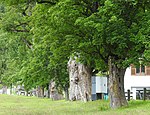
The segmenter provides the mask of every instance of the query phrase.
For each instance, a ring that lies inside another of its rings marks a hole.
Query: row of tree
[[[24,84],[26,91],[38,86],[43,87],[47,87],[51,80],[56,81],[56,86],[63,90],[68,89],[69,81],[69,75],[67,69],[67,63],[70,58],[71,57],[79,63],[79,62],[89,68],[89,74],[92,75],[99,71],[104,72],[109,71],[109,90],[111,103],[111,107],[115,108],[128,105],[124,95],[124,75],[126,68],[130,66],[131,63],[138,64],[139,58],[141,58],[147,63],[150,57],[149,53],[150,43],[149,45],[150,21],[150,5],[149,0],[106,0],[40,0],[8,0],[6,1],[0,0],[0,28],[1,26],[0,35],[0,67],[1,65],[0,74],[1,80],[5,85],[20,84]]]

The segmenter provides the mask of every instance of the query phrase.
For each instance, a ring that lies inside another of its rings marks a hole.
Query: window
[[[131,65],[131,75],[135,75],[139,76],[148,75],[150,76],[150,67],[148,66],[141,65],[140,67],[136,67],[133,65]]]
[[[141,67],[141,73],[145,73],[145,66],[141,65],[140,69]]]
[[[140,67],[136,67],[136,74],[140,74]]]
[[[146,73],[145,71],[146,75],[149,75],[150,77],[150,66],[146,66]]]
[[[136,75],[145,75],[145,66],[141,65],[140,67],[136,67]]]

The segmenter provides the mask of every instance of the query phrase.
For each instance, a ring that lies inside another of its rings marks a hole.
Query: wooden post
[[[130,90],[127,90],[128,101],[130,101]]]
[[[144,88],[143,93],[143,99],[145,102],[146,98],[146,88]]]

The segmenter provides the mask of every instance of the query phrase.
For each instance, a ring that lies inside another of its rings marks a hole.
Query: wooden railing
[[[149,90],[145,88],[141,89],[143,90],[136,90],[136,92],[139,96],[139,99],[146,100],[150,100],[150,90]],[[130,101],[133,97],[133,92],[132,92],[129,90],[128,89],[126,93],[125,91],[125,95],[128,101]]]
[[[125,96],[129,102],[133,97],[132,94],[134,93],[129,90],[128,89],[126,93],[125,91]]]

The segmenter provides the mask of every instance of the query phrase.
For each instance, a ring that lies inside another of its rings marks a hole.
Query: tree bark
[[[43,88],[43,87],[38,86],[37,91],[37,97],[42,97],[43,99],[44,96],[43,91],[44,93]]]
[[[47,87],[47,98],[50,98],[50,85],[49,87],[50,84],[48,82]]]
[[[26,96],[28,96],[29,91],[27,89],[26,92]]]
[[[126,106],[128,105],[127,101],[125,97],[124,88],[124,78],[125,70],[126,70],[125,68],[121,68],[117,67],[116,63],[115,65],[115,60],[110,58],[109,61],[109,91],[110,103],[110,107],[115,109],[116,108],[123,107],[121,106]]]
[[[44,98],[44,86],[42,86],[41,90],[42,94],[42,98]]]
[[[64,88],[65,96],[66,101],[70,100],[69,99],[69,95],[68,86],[67,84]]]
[[[53,100],[59,100],[63,99],[63,95],[59,93],[56,87],[55,81],[51,81],[50,84],[50,98]]]
[[[91,100],[91,74],[92,76],[91,72],[92,73],[90,68],[89,67],[84,65],[80,63],[78,63],[74,60],[70,58],[69,62],[68,63],[69,75],[70,81],[70,85],[69,98],[71,101],[80,100],[84,101],[85,102]]]
[[[7,94],[7,86],[3,86],[2,90],[2,94]]]

